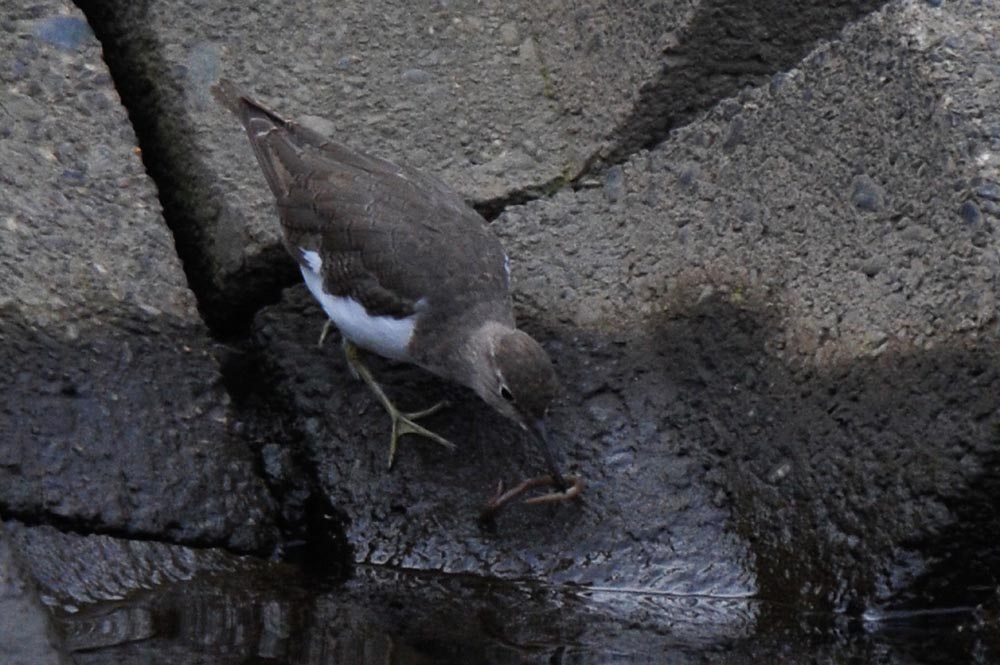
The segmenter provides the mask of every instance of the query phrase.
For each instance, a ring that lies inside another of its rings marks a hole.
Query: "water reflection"
[[[746,634],[752,623],[746,601],[610,596],[480,580],[359,568],[354,577],[333,588],[318,591],[288,567],[272,566],[240,575],[209,573],[153,591],[143,591],[110,607],[99,604],[60,617],[78,663],[155,662],[169,654],[173,662],[428,663],[607,662],[614,659],[695,650]]]
[[[922,627],[918,634],[892,625],[891,630],[834,617],[800,613],[791,608],[764,608],[751,600],[660,596],[558,589],[450,576],[398,572],[360,567],[351,579],[323,588],[285,565],[256,564],[238,574],[210,572],[154,590],[144,590],[123,601],[88,606],[73,614],[59,615],[76,663],[277,663],[322,664],[526,663],[693,662],[734,663],[866,662],[897,663],[988,662],[997,654],[979,642],[961,638],[960,622]]]

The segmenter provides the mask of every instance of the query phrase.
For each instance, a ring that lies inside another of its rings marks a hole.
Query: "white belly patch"
[[[320,274],[322,263],[318,253],[306,250],[302,255],[308,266],[299,266],[307,287],[330,319],[346,337],[356,345],[388,358],[404,361],[410,361],[407,346],[413,334],[416,315],[400,319],[389,316],[371,316],[359,302],[349,297],[331,295],[323,292]]]

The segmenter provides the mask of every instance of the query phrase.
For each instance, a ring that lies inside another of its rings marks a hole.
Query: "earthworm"
[[[529,490],[539,487],[556,485],[554,480],[549,474],[526,479],[511,489],[504,491],[503,481],[499,481],[496,493],[480,511],[480,520],[491,520],[498,512],[515,499]],[[566,490],[544,494],[526,499],[521,502],[526,505],[535,505],[565,501],[578,497],[583,490],[584,484],[582,478],[575,476],[565,476],[570,485]]]

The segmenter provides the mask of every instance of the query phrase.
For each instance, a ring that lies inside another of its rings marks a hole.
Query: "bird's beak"
[[[559,471],[554,454],[550,445],[544,421],[541,418],[530,423],[528,427],[532,433],[539,441],[547,466],[557,488],[561,491],[566,489],[568,485]]]

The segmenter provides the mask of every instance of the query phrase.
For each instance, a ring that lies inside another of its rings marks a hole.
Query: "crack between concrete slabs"
[[[223,542],[195,539],[174,539],[164,538],[162,533],[157,534],[103,527],[91,521],[58,516],[51,513],[42,514],[21,512],[4,507],[0,509],[0,524],[7,522],[17,522],[26,527],[51,527],[60,532],[86,537],[101,536],[127,541],[143,542],[185,547],[194,550],[212,550],[225,551],[237,555],[267,556],[269,552],[252,551],[235,548]]]

